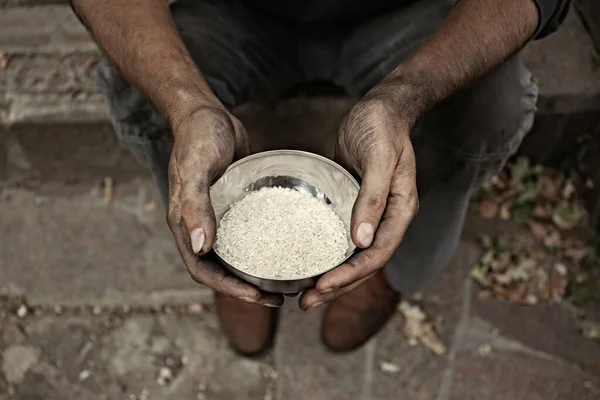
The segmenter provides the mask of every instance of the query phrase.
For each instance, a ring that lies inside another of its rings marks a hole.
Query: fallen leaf
[[[489,290],[480,290],[477,296],[478,301],[479,300],[484,300],[490,298],[492,294]]]
[[[564,255],[568,258],[575,264],[579,264],[587,254],[587,249],[583,248],[584,249],[566,249]]]
[[[489,355],[491,353],[492,349],[491,345],[490,344],[486,344],[484,345],[483,345],[478,348],[478,352],[480,356],[485,357]]]
[[[500,210],[499,213],[500,219],[505,220],[505,221],[510,220],[511,217],[510,206],[508,203],[504,203],[500,206]]]
[[[568,200],[570,199],[575,192],[575,186],[571,180],[567,180],[561,192],[563,199]]]
[[[581,323],[581,329],[584,337],[594,340],[600,340],[600,322],[587,320]]]
[[[549,177],[543,176],[545,177],[540,177],[540,183],[542,187],[541,195],[545,199],[554,202],[559,199],[560,185],[558,185],[556,181],[553,180]]]
[[[88,69],[91,68],[92,68],[98,64],[99,62],[99,60],[95,57],[89,57],[84,63],[84,67]]]
[[[514,204],[521,205],[532,202],[536,200],[540,194],[542,190],[542,185],[538,182],[533,182],[531,181],[526,183],[524,188],[520,195],[515,199]]]
[[[543,224],[540,223],[532,220],[528,220],[526,223],[531,233],[538,239],[542,239],[547,236],[547,231]]]
[[[519,157],[516,161],[511,168],[511,174],[510,183],[513,185],[522,182],[530,173],[530,165],[529,160],[525,157]]]
[[[440,340],[434,328],[433,324],[429,322],[423,325],[421,334],[420,338],[421,342],[435,354],[438,356],[444,355],[446,352],[446,347],[444,343]]]
[[[553,230],[543,239],[543,243],[545,247],[552,250],[553,249],[559,248],[561,245],[561,239],[560,235],[557,231]]]
[[[90,371],[86,369],[87,370],[82,370],[79,374],[79,379],[80,381],[84,381],[88,379],[91,375],[91,373]]]
[[[594,182],[589,178],[588,178],[585,183],[585,187],[588,189],[593,189],[594,187]]]
[[[384,361],[380,363],[380,367],[381,371],[388,373],[396,373],[400,371],[400,367],[397,365],[390,362],[386,362]]]
[[[112,178],[110,177],[105,177],[104,180],[104,203],[108,205],[109,204],[113,201],[114,197],[114,182]]]
[[[167,367],[163,367],[159,370],[159,374],[157,378],[157,382],[160,386],[164,386],[170,383],[173,378],[173,374],[171,369]]]
[[[574,205],[570,205],[567,203],[560,203],[554,210],[552,214],[552,220],[556,226],[562,229],[569,230],[574,228],[582,217],[582,213],[580,209]]]
[[[485,199],[480,202],[479,208],[480,216],[484,219],[493,219],[497,217],[499,208],[499,204],[495,201],[489,199]]]
[[[561,270],[557,270],[555,264],[555,269],[551,273],[546,286],[545,296],[548,301],[559,302],[563,299],[565,295],[568,282],[566,271],[566,267],[562,266],[564,268],[564,272]]]
[[[439,338],[435,330],[434,323],[430,320],[419,306],[403,301],[399,306],[399,309],[402,313],[405,319],[402,331],[408,340],[409,344],[413,345],[420,342],[438,356],[446,353],[446,347],[444,344]]]
[[[549,205],[545,204],[536,204],[532,212],[532,216],[543,219],[550,218],[552,214],[552,209]]]

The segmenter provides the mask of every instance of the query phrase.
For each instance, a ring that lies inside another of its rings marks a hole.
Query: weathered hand
[[[410,222],[417,213],[418,204],[415,157],[409,135],[414,121],[401,115],[388,97],[369,96],[357,103],[345,118],[339,131],[336,152],[337,160],[348,169],[353,170],[362,177],[361,188],[353,209],[351,225],[351,234],[353,242],[362,249],[345,263],[321,277],[314,288],[303,294],[299,301],[300,308],[305,310],[332,300],[356,287],[386,265],[388,261],[401,242]]]
[[[236,157],[241,157],[250,153],[249,142],[244,128],[240,121],[221,107],[207,106],[196,110],[173,122],[174,146],[169,167],[169,200],[168,223],[176,242],[179,251],[193,279],[221,293],[250,302],[273,306],[279,306],[283,301],[282,296],[265,293],[227,273],[209,253],[214,244],[216,233],[215,215],[210,200],[210,186],[226,169]]]

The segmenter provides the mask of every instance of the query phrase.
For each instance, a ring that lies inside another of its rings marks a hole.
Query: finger
[[[387,204],[387,206],[372,246],[356,254],[345,263],[324,275],[320,278],[315,287],[319,292],[323,293],[347,286],[384,267],[398,247],[402,240],[410,223],[418,211],[418,197],[414,172],[409,163],[406,168],[395,175]]]
[[[372,244],[383,213],[386,207],[389,192],[394,170],[398,160],[392,156],[388,157],[380,157],[376,158],[374,155],[368,157],[362,166],[363,173],[361,185],[357,199],[353,208],[351,224],[351,235],[354,243],[360,248],[367,248]]]
[[[180,191],[180,200],[182,208],[181,213],[184,224],[190,238],[190,246],[194,253],[200,255],[205,254],[212,249],[215,240],[216,226],[214,211],[211,203],[209,191],[210,187],[210,180],[207,175],[199,171],[198,174],[186,174],[186,180],[182,181]]]
[[[322,293],[315,289],[311,289],[303,294],[298,301],[299,308],[304,311],[309,309],[318,307],[321,305],[334,300],[342,295],[347,293],[355,289],[373,276],[373,273],[345,287],[333,290],[326,293]]]

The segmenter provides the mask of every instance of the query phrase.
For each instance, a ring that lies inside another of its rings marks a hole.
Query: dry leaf
[[[570,259],[573,263],[578,264],[580,263],[582,259],[586,256],[587,252],[587,249],[583,248],[584,249],[566,249],[565,252],[565,256]]]
[[[393,363],[384,361],[380,363],[380,367],[381,371],[388,373],[396,373],[400,371],[400,367]]]
[[[594,187],[594,182],[589,178],[588,178],[585,183],[585,187],[588,189],[593,189]]]
[[[478,352],[480,356],[485,357],[489,355],[491,353],[492,349],[491,345],[487,344],[486,344],[484,345],[483,345],[478,348]]]
[[[550,218],[552,215],[552,209],[549,205],[545,204],[544,205],[540,204],[537,204],[534,208],[532,214],[533,217],[544,219]]]
[[[552,230],[543,240],[543,244],[549,249],[553,249],[558,248],[561,246],[561,239],[560,234],[556,231]]]
[[[421,342],[435,354],[438,356],[444,355],[446,352],[446,347],[444,343],[440,340],[434,328],[433,324],[429,322],[423,325],[422,333],[420,337]]]
[[[552,220],[556,226],[562,229],[569,230],[574,228],[582,217],[582,211],[577,207],[573,205],[569,205],[568,203],[562,203],[555,208],[552,214]]]
[[[92,68],[98,64],[99,60],[95,57],[89,57],[84,63],[84,67],[88,69]]]
[[[114,197],[114,182],[112,178],[107,176],[104,180],[104,202],[105,204],[109,204],[113,201]]]
[[[500,218],[501,219],[506,221],[511,219],[510,205],[508,203],[503,203],[500,208],[499,214]]]
[[[567,180],[562,190],[562,195],[563,199],[568,200],[570,199],[575,192],[575,187],[572,181],[571,180]]]
[[[550,201],[554,202],[558,200],[560,188],[560,184],[557,184],[557,182],[549,178],[544,176],[545,177],[540,177],[540,182],[542,186],[542,197]]]
[[[412,305],[405,301],[404,301],[399,305],[399,309],[404,316],[405,320],[402,329],[410,344],[414,345],[420,342],[427,347],[438,356],[446,353],[446,347],[437,335],[433,322],[428,319],[426,315],[420,307],[416,305]]]
[[[480,202],[479,208],[480,216],[484,219],[492,219],[496,218],[498,214],[499,206],[497,202],[487,199],[485,199]]]
[[[542,239],[547,236],[547,231],[543,224],[540,223],[532,220],[530,220],[526,222],[529,228],[529,229],[534,236],[538,239]]]
[[[581,323],[581,329],[584,337],[595,340],[600,340],[600,322],[587,320]]]

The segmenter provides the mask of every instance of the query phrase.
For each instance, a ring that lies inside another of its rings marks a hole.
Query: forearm
[[[427,42],[399,66],[373,91],[384,92],[386,96],[395,97],[395,103],[414,114],[419,114],[436,103],[493,69],[519,50],[534,34],[538,21],[538,12],[533,0],[460,0],[448,17]],[[410,104],[405,104],[404,98],[410,98]]]
[[[180,115],[207,104],[220,104],[208,86],[206,81],[192,59],[177,31],[171,16],[166,0],[72,0],[73,7],[88,28],[95,40],[114,65],[119,69],[126,79],[147,96],[171,124],[175,124]]]

